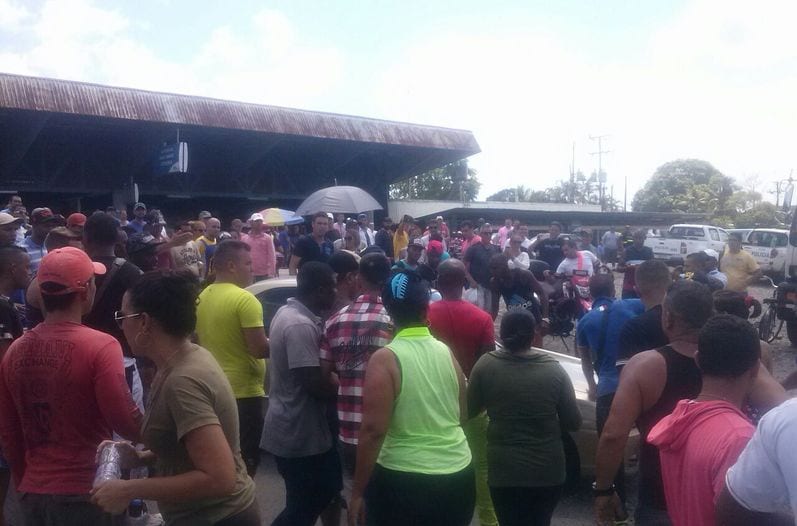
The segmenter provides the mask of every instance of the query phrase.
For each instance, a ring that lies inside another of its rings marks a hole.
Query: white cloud
[[[764,181],[785,177],[793,165],[797,101],[797,44],[790,27],[797,14],[797,5],[791,0],[764,0],[760,2],[703,0],[690,1],[676,17],[658,28],[641,47],[642,60],[618,56],[596,61],[589,50],[576,50],[563,36],[532,28],[518,34],[488,27],[479,32],[438,29],[434,35],[420,38],[391,62],[382,61],[374,71],[351,72],[340,49],[310,42],[282,12],[267,8],[256,13],[243,26],[221,24],[206,36],[198,36],[189,58],[181,62],[165,59],[152,44],[134,37],[133,27],[148,28],[113,9],[100,8],[91,0],[46,0],[36,8],[13,0],[0,0],[0,34],[14,44],[0,50],[0,70],[296,107],[369,113],[373,116],[472,129],[483,150],[471,163],[480,170],[485,196],[504,187],[523,184],[540,190],[568,176],[572,143],[576,143],[576,167],[588,173],[597,167],[589,134],[611,134],[603,146],[613,151],[604,157],[604,166],[619,198],[625,178],[629,180],[629,199],[660,164],[680,157],[701,157],[740,180],[757,173]]]
[[[16,31],[26,20],[30,16],[30,12],[22,5],[12,0],[0,0],[0,30],[7,31]]]
[[[23,26],[18,30],[32,37],[34,42],[24,49],[0,51],[0,70],[13,73],[37,75],[155,90],[176,92],[288,106],[311,107],[318,104],[316,100],[342,79],[343,59],[338,50],[305,45],[288,19],[278,11],[262,10],[254,14],[248,27],[219,26],[198,46],[192,58],[180,63],[162,58],[156,49],[132,37],[131,21],[117,11],[97,7],[91,0],[47,0],[37,12],[14,16]],[[0,0],[0,13],[7,0]]]
[[[540,190],[567,176],[572,142],[576,141],[576,166],[588,173],[597,167],[597,159],[587,154],[598,147],[587,139],[590,134],[610,134],[603,147],[613,151],[603,159],[617,198],[622,199],[624,180],[628,179],[630,199],[659,165],[675,158],[702,157],[739,180],[756,173],[767,181],[785,177],[795,160],[792,153],[797,119],[797,46],[789,30],[797,5],[790,2],[694,2],[670,24],[651,36],[644,63],[630,63],[617,56],[605,64],[593,63],[550,34],[484,35],[452,34],[419,42],[385,73],[379,90],[382,112],[390,117],[472,129],[484,150],[471,163],[482,173],[483,197],[504,187],[523,184]]]

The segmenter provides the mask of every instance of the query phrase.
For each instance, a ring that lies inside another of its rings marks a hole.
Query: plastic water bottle
[[[119,445],[114,443],[107,443],[100,451],[98,465],[94,480],[94,487],[100,483],[110,480],[117,480],[121,478],[121,455]]]

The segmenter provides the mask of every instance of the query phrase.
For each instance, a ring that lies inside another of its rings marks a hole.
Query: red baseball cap
[[[91,261],[86,253],[74,247],[62,247],[49,252],[43,258],[37,273],[37,279],[40,285],[53,282],[66,288],[55,293],[46,291],[46,287],[40,287],[42,294],[59,295],[86,290],[91,278],[95,275],[102,275],[106,273],[106,268],[103,264]]]
[[[84,214],[80,213],[74,213],[67,217],[66,226],[69,227],[80,226],[84,226],[87,220],[87,218]]]
[[[30,217],[31,219],[31,224],[36,225],[51,221],[55,221],[62,226],[65,224],[65,218],[59,214],[53,214],[50,208],[43,207],[33,209]]]
[[[431,254],[441,254],[444,252],[442,243],[437,240],[429,240],[427,247],[427,252]]]

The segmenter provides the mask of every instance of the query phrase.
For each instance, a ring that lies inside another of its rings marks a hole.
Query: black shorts
[[[366,521],[367,525],[392,526],[418,525],[441,526],[466,526],[470,524],[475,506],[475,477],[472,465],[456,473],[441,475],[432,475],[394,471],[376,464],[365,495]]]

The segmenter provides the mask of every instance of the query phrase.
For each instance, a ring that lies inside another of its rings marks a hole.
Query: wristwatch
[[[593,497],[604,497],[613,495],[615,492],[615,488],[614,484],[605,489],[597,489],[597,483],[593,481],[592,486]]]

